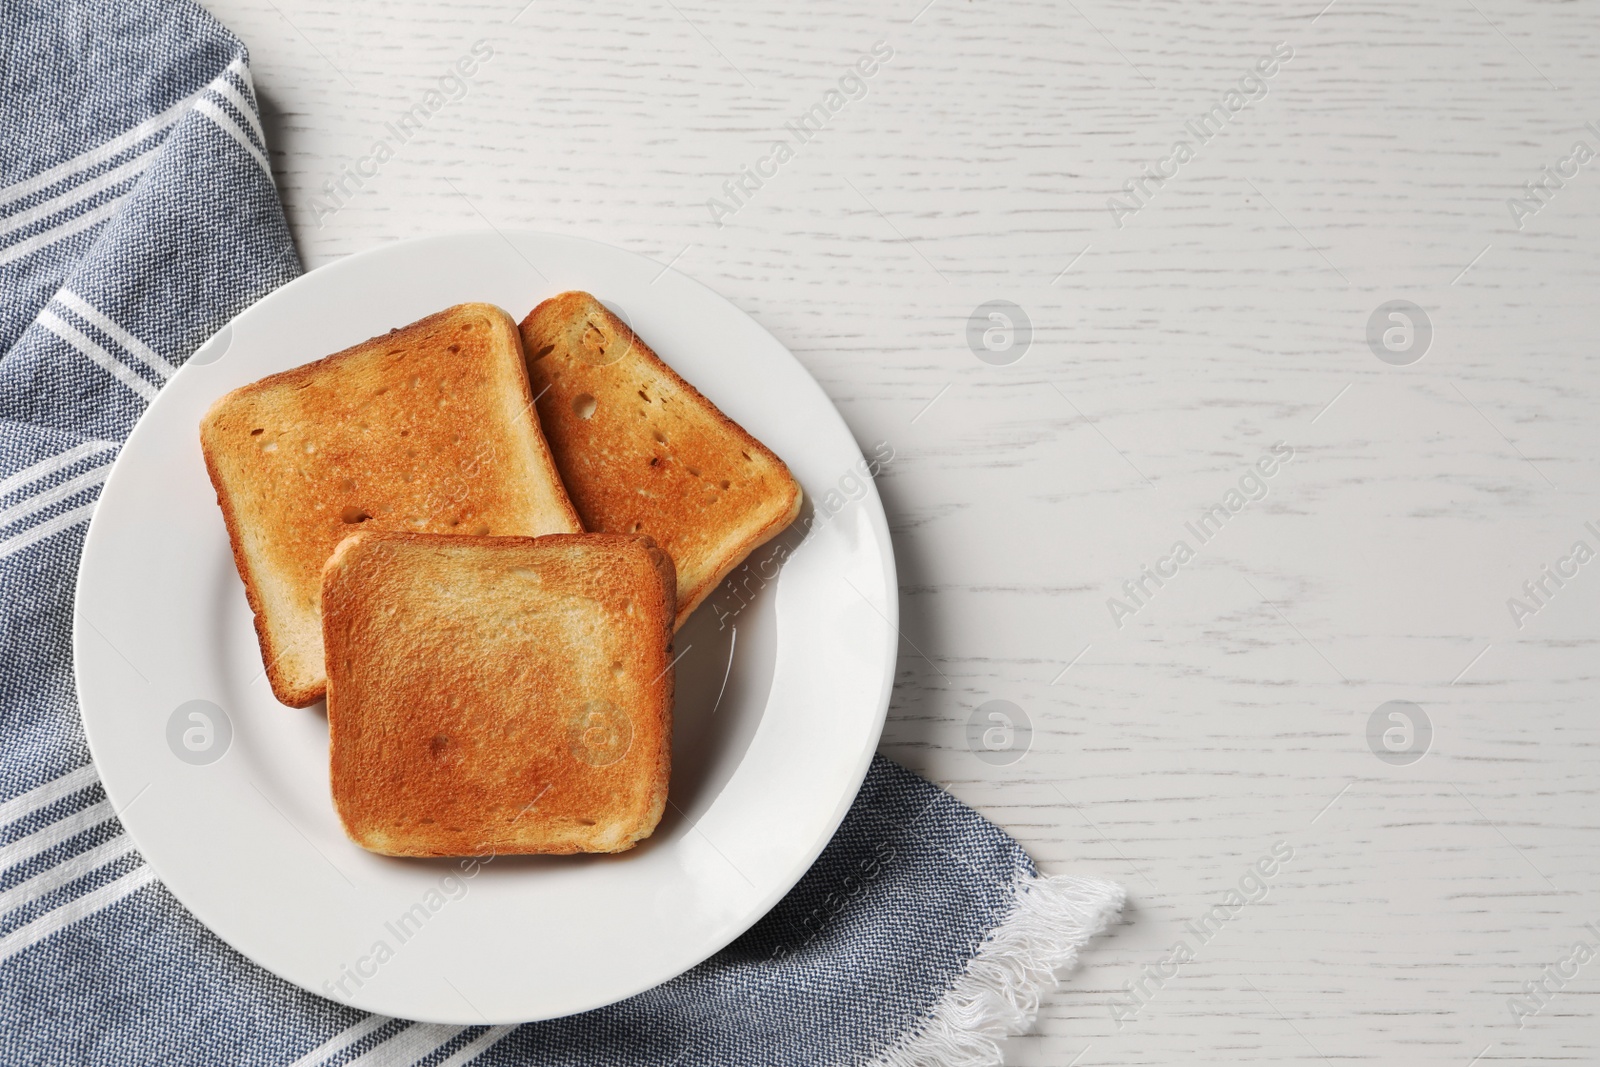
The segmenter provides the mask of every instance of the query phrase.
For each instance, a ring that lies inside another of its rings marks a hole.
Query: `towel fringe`
[[[940,999],[920,1025],[870,1062],[872,1067],[998,1067],[1002,1062],[1000,1039],[1027,1031],[1037,1015],[1041,993],[1058,985],[1056,971],[1074,964],[1080,948],[1119,916],[1126,895],[1115,883],[1064,876],[1050,877],[1019,873],[1012,912],[993,930],[952,987]]]

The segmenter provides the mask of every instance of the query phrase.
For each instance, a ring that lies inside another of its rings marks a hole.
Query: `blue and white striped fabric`
[[[0,1064],[249,1064],[330,1067],[341,1064],[894,1064],[999,1062],[995,1038],[1027,1024],[1041,988],[1120,907],[1121,891],[1107,883],[1042,877],[1013,840],[941,791],[880,758],[836,838],[801,884],[745,937],[694,971],[630,1001],[577,1017],[513,1028],[444,1026],[366,1015],[296,988],[255,967],[209,933],[165,891],[125,834],[97,780],[80,727],[70,659],[71,601],[84,530],[119,446],[154,395],[211,332],[301,269],[275,191],[245,48],[197,6],[153,0],[9,0],[0,11],[0,704]]]

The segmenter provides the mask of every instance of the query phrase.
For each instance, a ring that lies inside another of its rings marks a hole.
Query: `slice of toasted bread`
[[[323,590],[332,797],[349,837],[369,851],[401,856],[623,851],[654,831],[666,801],[671,746],[673,578],[672,563],[647,536],[588,534],[521,538],[363,532],[345,540],[325,566]]]
[[[676,568],[678,626],[751,551],[783,530],[798,514],[802,491],[784,463],[667,366],[632,330],[587,292],[567,292],[540,303],[521,324],[531,383],[552,455],[586,530],[649,534],[671,556]]]
[[[464,304],[288,372],[273,375],[221,397],[200,425],[203,454],[226,522],[237,567],[244,582],[272,689],[281,703],[307,707],[323,695],[325,679],[319,605],[322,567],[339,542],[356,530],[370,528],[443,533],[525,535],[582,531],[559,479],[534,415],[517,328],[503,310],[488,304]]]

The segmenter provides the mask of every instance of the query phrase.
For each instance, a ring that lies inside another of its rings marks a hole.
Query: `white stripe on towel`
[[[230,82],[219,79],[218,83],[213,83],[212,90],[232,102],[243,115],[254,131],[259,145],[265,147],[265,134],[254,109],[246,99]]]
[[[387,1040],[382,1041],[350,1061],[343,1067],[407,1067],[457,1039],[468,1027],[454,1027],[446,1022],[414,1022]]]
[[[47,538],[91,519],[98,501],[96,500],[53,517],[47,521],[0,542],[0,559],[11,555]]]
[[[433,1067],[462,1067],[486,1051],[513,1031],[516,1027],[509,1025],[493,1026]]]
[[[253,157],[270,178],[271,174],[270,164],[266,158],[234,120],[212,101],[205,99],[197,99],[194,105],[196,110],[206,115],[221,129],[232,137]]]
[[[6,825],[36,811],[61,798],[95,784],[99,780],[93,764],[79,768],[24,793],[0,805],[0,825]]]
[[[0,847],[0,869],[5,869],[32,858],[70,838],[93,828],[113,818],[115,813],[109,800],[102,800],[91,806],[73,813],[30,834]]]
[[[88,441],[58,454],[39,461],[5,478],[0,480],[0,496],[6,495],[26,485],[44,478],[89,456],[113,450],[117,447],[114,443],[99,441]],[[0,804],[0,813],[7,809]]]
[[[69,289],[63,289],[55,295],[56,300],[94,325],[118,342],[121,346],[163,377],[170,378],[178,369],[149,346],[126,330],[79,295]]]
[[[465,1032],[466,1027],[444,1024],[414,1023],[347,1063],[343,1067],[409,1067]]]
[[[190,104],[190,99],[186,98],[156,116],[141,123],[125,133],[79,156],[50,168],[31,178],[0,190],[0,205],[23,198],[100,164],[172,125],[179,119]]]
[[[350,1047],[383,1026],[393,1021],[392,1017],[376,1014],[372,1014],[335,1035],[293,1062],[289,1067],[317,1067]]]
[[[132,851],[134,847],[131,837],[124,832],[106,841],[0,893],[0,915],[4,915],[37,899],[58,888],[82,877]]]
[[[23,241],[0,250],[0,265],[20,259],[44,247],[65,239],[102,222],[115,214],[128,194],[104,203],[53,228]]]
[[[148,401],[153,401],[158,393],[157,388],[119,361],[96,342],[48,309],[40,313],[35,321],[75,348],[130,389]]]
[[[48,490],[42,492],[8,508],[0,508],[0,527],[6,526],[68,498],[105,481],[111,469],[111,463],[92,469]]]
[[[0,939],[0,961],[9,958],[67,926],[106,908],[155,880],[154,870],[147,864],[142,865],[115,880],[67,903],[43,915]]]
[[[228,70],[236,74],[239,78],[244,87],[245,92],[252,101],[256,100],[256,93],[251,72],[248,65],[240,63],[231,65]],[[264,133],[260,143],[265,146]],[[257,132],[261,132],[259,124],[257,124]],[[257,110],[252,107],[252,111]]]
[[[177,102],[163,112],[144,121],[117,137],[62,163],[49,168],[31,178],[0,189],[0,205],[20,199],[47,188],[74,175],[90,169],[174,124],[192,104],[198,93]],[[241,59],[235,59],[206,89],[226,82],[226,74],[233,73],[249,81],[248,68]]]
[[[31,208],[0,220],[0,234],[9,233],[56,214],[142,172],[157,156],[153,149]]]

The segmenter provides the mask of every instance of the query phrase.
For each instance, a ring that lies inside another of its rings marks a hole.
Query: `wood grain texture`
[[[1507,1002],[1600,922],[1596,776],[1600,564],[1585,566],[1519,627],[1506,602],[1600,523],[1592,300],[1600,268],[1600,161],[1583,167],[1518,226],[1506,204],[1600,122],[1600,14],[1592,6],[1484,0],[1178,3],[1171,0],[742,4],[691,0],[629,5],[213,0],[212,9],[251,45],[279,185],[308,266],[399,238],[492,226],[576,233],[646,253],[717,288],[787,343],[829,392],[863,445],[888,440],[896,457],[878,480],[896,539],[904,638],[884,752],[942,783],[1017,835],[1048,871],[1108,875],[1130,886],[1129,914],[1007,1053],[1014,1064],[1589,1062],[1600,1056],[1600,962],[1581,968],[1520,1028]],[[1106,603],[1280,441],[1295,457],[1119,629]],[[1118,227],[1106,204],[1278,44],[1294,50],[1256,99]],[[706,205],[881,40],[894,50],[865,86],[719,226]],[[316,198],[480,39],[494,48],[461,100],[444,107],[332,215]],[[1108,1006],[1280,841],[1294,857],[1119,1028]],[[1006,767],[981,762],[967,746],[967,718],[989,699],[1013,700],[1033,721],[1032,750]],[[1394,298],[1423,306],[1435,331],[1426,357],[1407,367],[1380,362],[1365,341],[1369,315]],[[999,298],[1024,307],[1034,332],[1026,357],[1005,367],[977,360],[965,337],[974,308]],[[1368,717],[1397,698],[1424,706],[1435,731],[1425,759],[1394,767],[1368,748]]]

